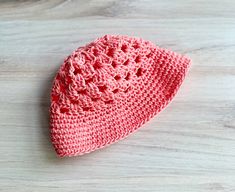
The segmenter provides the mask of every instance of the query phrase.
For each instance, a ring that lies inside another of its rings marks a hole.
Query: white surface
[[[180,0],[176,1],[112,1],[46,1],[0,1],[0,137],[0,191],[8,192],[17,191],[44,191],[97,191],[101,192],[110,191],[137,191],[186,192],[217,191],[230,192],[235,191],[235,56],[235,3],[231,0],[222,1],[216,0],[202,1],[198,0],[192,1]],[[49,98],[51,82],[64,57],[71,53],[74,49],[100,36],[113,33],[139,36],[152,41],[162,47],[168,48],[180,53],[185,53],[193,59],[193,65],[183,85],[174,100],[166,109],[137,132],[129,137],[107,148],[80,157],[60,159],[56,157],[55,153],[50,143],[48,132],[48,116]]]

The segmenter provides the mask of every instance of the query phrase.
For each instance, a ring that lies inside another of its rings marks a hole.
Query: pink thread
[[[159,112],[171,101],[179,88],[184,78],[190,63],[190,59],[165,49],[160,48],[148,41],[139,38],[117,35],[106,35],[83,47],[79,48],[66,58],[55,78],[51,94],[51,105],[50,109],[51,123],[51,139],[56,151],[59,156],[72,156],[84,154],[106,146],[126,137]]]

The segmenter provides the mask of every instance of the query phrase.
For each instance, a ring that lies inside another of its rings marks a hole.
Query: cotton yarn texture
[[[51,95],[50,118],[50,124],[51,140],[56,151],[59,156],[75,156],[90,152],[108,145],[120,140],[126,137],[163,109],[173,98],[182,83],[191,62],[189,58],[159,47],[150,42],[140,38],[117,35],[108,35],[99,38],[85,46],[79,48],[66,58],[59,70],[54,80]]]

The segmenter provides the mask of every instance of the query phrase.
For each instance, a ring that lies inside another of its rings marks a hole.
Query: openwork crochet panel
[[[176,93],[184,78],[189,66],[190,60],[186,57],[177,54],[171,51],[160,48],[151,43],[140,38],[135,38],[126,36],[112,35],[106,35],[83,47],[79,48],[66,58],[55,78],[51,94],[51,138],[56,151],[59,156],[73,156],[88,153],[124,138],[137,129],[148,120],[162,110],[171,100]]]

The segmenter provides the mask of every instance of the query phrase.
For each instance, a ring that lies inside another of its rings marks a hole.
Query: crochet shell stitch
[[[51,140],[56,151],[59,156],[74,156],[88,153],[118,141],[126,137],[163,109],[174,97],[184,78],[191,62],[189,58],[159,47],[150,42],[140,38],[117,35],[106,35],[82,47],[79,48],[66,58],[59,70],[54,80],[51,95],[50,118],[50,124]]]

